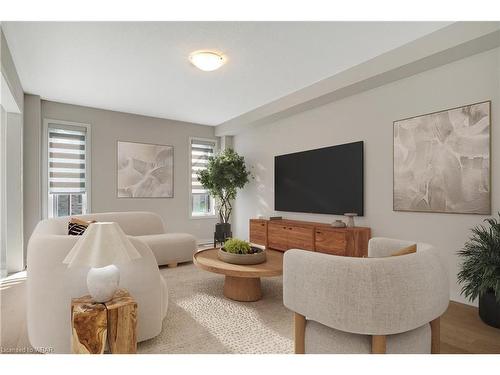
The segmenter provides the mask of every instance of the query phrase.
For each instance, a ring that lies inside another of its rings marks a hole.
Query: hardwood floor
[[[494,328],[487,325],[480,320],[476,307],[470,306],[455,302],[450,302],[449,308],[441,318],[441,354],[500,354],[500,329]]]

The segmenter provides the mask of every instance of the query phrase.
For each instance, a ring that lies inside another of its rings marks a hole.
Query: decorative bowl
[[[262,263],[266,261],[266,253],[263,249],[251,246],[253,247],[251,248],[258,251],[252,254],[236,254],[227,252],[221,248],[218,251],[218,258],[223,261],[227,263],[243,265],[251,265],[258,264]]]
[[[333,227],[342,228],[346,227],[346,223],[345,223],[341,220],[336,220],[330,225]]]

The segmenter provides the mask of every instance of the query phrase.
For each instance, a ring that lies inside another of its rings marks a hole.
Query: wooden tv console
[[[271,249],[283,251],[293,248],[301,249],[336,255],[358,257],[366,257],[368,249],[368,242],[371,236],[371,229],[367,227],[339,228],[335,228],[328,224],[313,222],[282,219],[278,220],[256,219],[250,219],[249,226],[250,242],[261,245]]]

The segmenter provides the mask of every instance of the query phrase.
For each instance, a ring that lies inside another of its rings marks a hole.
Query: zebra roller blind
[[[214,155],[214,151],[217,144],[213,141],[209,141],[193,139],[191,142],[191,178],[192,194],[208,194],[208,190],[204,189],[200,182],[198,181],[197,176],[198,171],[206,169],[208,162],[208,158]]]
[[[65,126],[57,124],[49,124],[48,131],[49,171],[48,169],[49,194],[77,194],[86,192],[86,145],[87,135],[86,128],[75,126]]]

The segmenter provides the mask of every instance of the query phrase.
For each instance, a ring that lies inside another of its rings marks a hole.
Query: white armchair
[[[35,348],[51,349],[54,353],[69,353],[71,340],[70,305],[71,298],[78,297],[87,294],[86,279],[88,268],[69,268],[62,261],[80,237],[67,235],[68,218],[43,220],[38,224],[29,240],[27,266],[27,324],[30,343]],[[159,271],[155,256],[147,244],[136,237],[129,237],[142,257],[128,264],[120,265],[120,286],[128,290],[138,303],[137,339],[141,341],[154,337],[161,332],[163,318],[166,314],[168,302],[167,286]],[[87,220],[108,221],[117,221],[126,234],[137,236],[142,234],[147,235],[163,229],[163,224],[156,214],[144,212],[128,212],[124,213],[107,213],[82,216]]]
[[[449,291],[447,271],[435,248],[427,244],[417,242],[417,253],[392,257],[391,254],[402,248],[413,244],[413,242],[383,238],[374,238],[369,241],[368,258],[359,258],[335,256],[300,250],[288,250],[284,256],[284,286],[283,297],[285,306],[295,312],[295,353],[424,353],[439,352],[439,317],[446,311],[449,301]]]

